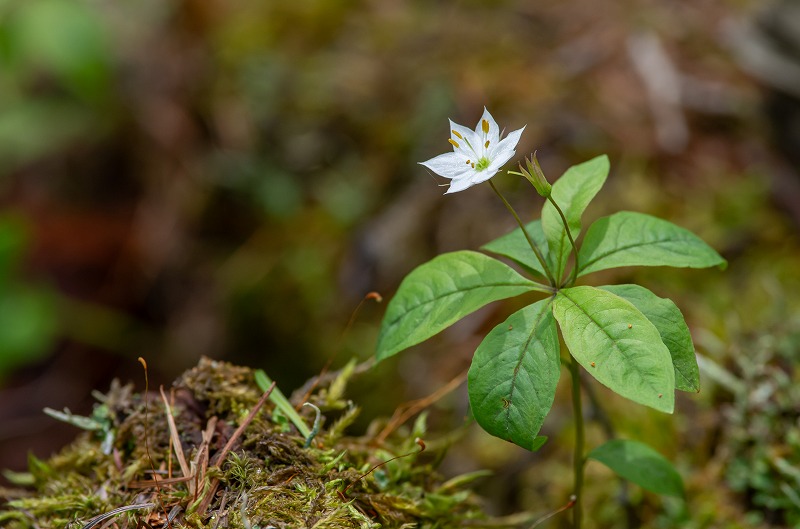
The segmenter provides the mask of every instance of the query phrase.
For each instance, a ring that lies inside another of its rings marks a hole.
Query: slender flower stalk
[[[570,229],[568,222],[563,212],[552,196],[552,187],[547,180],[542,170],[534,151],[531,157],[525,159],[527,170],[519,164],[520,172],[512,171],[508,171],[508,173],[524,177],[533,185],[539,195],[545,198],[551,203],[558,213],[563,224],[574,255],[574,264],[567,284],[570,285],[574,284],[579,266],[579,261],[578,250]]]
[[[517,223],[520,227],[527,241],[544,271],[551,286],[557,286],[556,282],[542,254],[531,237],[515,210],[502,194],[496,187],[493,182],[490,181],[491,187],[498,196],[515,219]]]
[[[553,198],[549,195],[548,200],[554,207],[558,213],[565,228],[566,233],[571,245],[574,256],[574,262],[572,270],[570,274],[568,285],[573,285],[577,277],[577,273],[579,266],[579,257],[578,250],[567,221],[563,212]]]

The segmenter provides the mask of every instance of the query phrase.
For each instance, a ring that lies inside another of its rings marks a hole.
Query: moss
[[[298,528],[454,527],[484,519],[475,497],[465,488],[474,475],[442,482],[431,463],[441,459],[434,449],[421,453],[413,438],[424,430],[424,419],[377,447],[373,436],[345,437],[345,430],[358,414],[358,408],[343,399],[346,378],[352,373],[352,365],[329,384],[318,387],[308,398],[327,415],[336,416],[305,449],[306,440],[276,414],[274,405],[269,400],[221,459],[224,446],[261,397],[251,369],[205,359],[178,379],[167,395],[176,427],[171,433],[166,414],[167,408],[159,395],[136,395],[130,387],[114,383],[108,394],[99,396],[105,409],[99,416],[108,426],[79,435],[73,443],[46,461],[31,458],[28,475],[16,475],[19,484],[30,484],[25,497],[24,490],[8,491],[6,504],[0,508],[0,523],[14,529],[41,527],[91,527],[93,517],[99,526],[131,528],[146,524],[161,528],[169,517],[172,528]],[[177,434],[186,462],[188,476],[184,476],[176,450],[170,445]],[[102,442],[110,432],[114,436],[113,448],[105,454]],[[305,422],[313,422],[313,411],[303,407]],[[404,454],[379,468],[369,472],[375,465]]]

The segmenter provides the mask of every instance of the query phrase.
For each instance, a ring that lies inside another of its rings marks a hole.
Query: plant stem
[[[530,236],[521,220],[512,206],[495,186],[492,180],[489,180],[490,185],[494,191],[502,201],[507,209],[508,209],[520,227],[526,239],[543,269],[544,270],[548,280],[553,287],[558,286],[542,254]]]
[[[571,244],[574,255],[574,265],[570,275],[569,282],[570,285],[574,284],[577,277],[577,273],[579,266],[578,250],[570,230],[569,225],[562,210],[551,196],[547,196],[548,200],[554,207],[558,213],[564,226],[568,238]]]
[[[575,359],[571,358],[569,366],[572,382],[573,413],[575,424],[575,440],[573,464],[574,472],[574,493],[576,501],[573,507],[573,529],[580,529],[582,524],[582,494],[584,463],[584,424],[582,412],[581,393],[581,386],[579,366]]]

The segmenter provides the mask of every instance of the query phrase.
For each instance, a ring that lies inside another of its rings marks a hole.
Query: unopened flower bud
[[[527,168],[527,171],[522,171],[527,175],[526,177],[536,189],[537,193],[543,197],[547,198],[551,195],[552,187],[547,180],[542,170],[535,153],[531,157],[525,159]]]

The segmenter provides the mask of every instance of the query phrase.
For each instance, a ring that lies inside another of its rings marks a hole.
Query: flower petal
[[[492,159],[487,171],[498,171],[515,155],[516,151],[513,149],[505,149],[495,154],[495,155]]]
[[[500,137],[500,131],[499,126],[496,121],[486,108],[484,106],[484,112],[476,127],[475,132],[477,134],[482,138],[484,138],[484,133],[482,128],[483,120],[487,121],[489,125],[489,131],[485,138],[490,142],[490,146],[498,144]],[[485,145],[485,139],[480,142]]]
[[[457,192],[462,191],[476,184],[472,182],[470,178],[459,178],[452,181],[448,189],[444,194],[449,194]]]
[[[446,178],[456,178],[465,172],[465,170],[472,171],[471,167],[466,164],[466,158],[459,152],[451,152],[442,154],[424,162],[418,162],[422,165],[428,168],[437,174]]]
[[[489,168],[496,168],[498,169],[504,165],[515,155],[516,151],[513,149],[504,149],[494,155],[490,162]]]
[[[495,151],[491,153],[491,162],[486,171],[492,171],[496,172],[512,158],[516,153],[515,148],[525,127],[512,132],[504,139],[500,143]]]
[[[449,120],[451,133],[451,139],[458,141],[469,135],[473,134],[472,130],[462,125],[458,124],[451,120]]]
[[[480,147],[482,143],[482,136],[478,136],[475,132],[468,128],[458,124],[450,120],[451,130],[451,139],[456,142],[461,146],[460,150],[469,158],[473,160],[481,157],[483,153]],[[460,139],[453,131],[457,132],[461,135]]]
[[[486,169],[485,169],[479,173],[476,173],[472,178],[472,185],[479,184],[488,180],[496,174],[500,170],[501,164],[494,168],[494,164],[492,164]]]
[[[495,144],[494,149],[490,149],[490,155],[495,156],[501,151],[510,149],[511,150],[515,149],[520,139],[522,133],[526,127],[525,126],[520,129],[514,131],[510,133],[502,140]]]
[[[441,176],[452,180],[446,194],[455,193],[492,178],[508,160],[515,155],[515,149],[525,128],[518,129],[501,140],[499,126],[485,107],[483,115],[474,131],[450,120],[451,142],[453,146],[453,152],[443,154],[429,160],[419,163]]]

